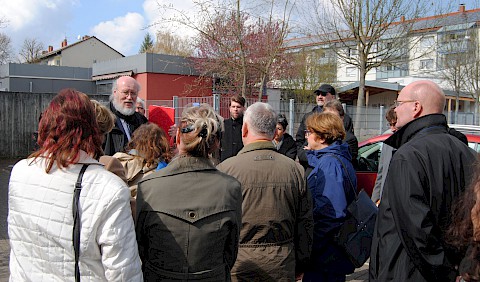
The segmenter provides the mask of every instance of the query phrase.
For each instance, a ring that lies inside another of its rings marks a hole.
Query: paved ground
[[[10,159],[0,159],[0,282],[7,282],[9,275],[8,265],[9,255],[9,246],[7,232],[7,221],[8,205],[7,201],[8,197],[8,182],[12,166],[18,160]],[[352,274],[347,277],[347,281],[358,282],[364,281],[368,281],[368,263],[362,267],[357,269],[355,273]]]
[[[369,261],[367,261],[361,268],[357,268],[353,274],[347,276],[347,281],[358,282],[364,282],[368,281],[368,275]]]
[[[9,255],[10,248],[9,247],[7,231],[8,195],[8,182],[12,166],[18,160],[12,159],[0,159],[0,282],[4,282],[8,281],[9,273],[8,267]]]

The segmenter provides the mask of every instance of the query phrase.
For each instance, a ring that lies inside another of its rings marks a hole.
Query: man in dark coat
[[[443,113],[445,98],[443,91],[432,81],[416,81],[405,87],[400,93],[396,102],[397,127],[399,130],[384,142],[397,149],[392,158],[386,178],[378,215],[372,244],[369,274],[371,281],[454,281],[457,274],[455,267],[461,258],[445,243],[445,232],[450,223],[452,205],[464,190],[471,178],[476,157],[476,153],[457,138],[448,133],[447,121]]]
[[[122,76],[115,82],[112,88],[112,94],[110,97],[109,109],[115,114],[116,118],[115,125],[111,132],[107,134],[103,148],[105,155],[109,155],[111,156],[117,152],[123,152],[134,131],[141,125],[149,121],[144,116],[136,111],[136,103],[140,86],[134,78],[127,76]]]
[[[308,162],[304,148],[307,144],[306,145],[305,130],[306,130],[305,123],[306,119],[312,114],[316,112],[320,113],[323,111],[323,107],[326,102],[336,99],[336,92],[333,86],[326,84],[322,84],[314,93],[316,96],[316,100],[317,106],[314,107],[311,112],[306,113],[303,117],[301,121],[295,138],[297,146],[297,156],[301,165],[306,169],[308,166]],[[344,126],[346,131],[351,133],[351,135],[354,135],[353,124],[351,117],[346,113],[343,120]]]
[[[229,111],[230,109],[230,118],[225,120],[224,121],[224,128],[225,130],[221,140],[220,157],[221,162],[230,157],[234,156],[243,148],[242,135],[241,130],[243,123],[243,116],[245,109],[245,98],[239,95],[235,95],[231,97],[230,102]]]

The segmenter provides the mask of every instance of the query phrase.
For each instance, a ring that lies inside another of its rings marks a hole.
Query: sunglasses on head
[[[320,95],[324,97],[328,95],[328,93],[326,92],[316,91],[315,93],[318,97]]]

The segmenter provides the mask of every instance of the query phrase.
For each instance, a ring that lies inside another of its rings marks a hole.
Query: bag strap
[[[340,162],[345,173],[349,182],[352,192],[353,190],[354,199],[356,198],[357,194],[356,190],[350,177],[347,169],[345,165],[341,159],[337,156],[333,154],[327,154],[331,156],[332,156],[338,160]]]
[[[84,173],[89,165],[87,164],[83,164],[76,182],[74,192],[73,203],[72,207],[74,222],[72,237],[75,256],[75,281],[78,282],[80,281],[79,261],[80,235],[81,223],[78,206],[79,202],[79,199],[82,187],[81,185]]]

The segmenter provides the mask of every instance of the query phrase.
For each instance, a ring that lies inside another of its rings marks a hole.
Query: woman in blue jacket
[[[354,271],[354,267],[347,257],[335,243],[334,238],[336,233],[345,220],[347,206],[354,198],[354,191],[351,186],[356,187],[356,178],[347,144],[342,141],[345,137],[345,130],[341,119],[336,114],[326,112],[312,115],[306,120],[306,127],[305,136],[308,142],[306,155],[310,167],[307,171],[307,181],[314,203],[314,238],[309,270],[305,272],[303,281],[345,281],[346,275]]]

